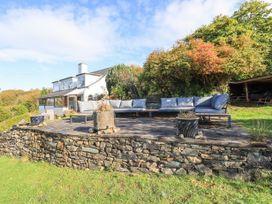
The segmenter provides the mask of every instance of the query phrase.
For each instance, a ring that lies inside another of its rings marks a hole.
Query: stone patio
[[[112,137],[116,136],[121,137],[137,137],[153,139],[166,139],[177,138],[176,134],[175,121],[175,117],[155,117],[151,118],[147,117],[117,117],[116,120],[117,127],[121,130],[117,133],[112,135]],[[230,143],[244,145],[250,143],[252,136],[243,129],[239,127],[234,124],[232,128],[227,128],[225,121],[219,120],[213,120],[213,121],[205,123],[207,124],[200,123],[200,129],[205,137],[205,142],[210,143]],[[46,126],[40,127],[35,127],[31,129],[38,129],[46,132],[59,133],[65,135],[90,135],[88,131],[93,125],[93,121],[89,120],[85,125],[83,118],[75,118],[71,124],[69,120],[62,120],[48,121]]]

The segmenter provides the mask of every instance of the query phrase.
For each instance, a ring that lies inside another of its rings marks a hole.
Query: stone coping
[[[154,136],[147,135],[149,136],[137,136],[133,135],[116,133],[112,134],[104,134],[98,135],[94,133],[83,133],[75,135],[73,134],[62,133],[58,133],[46,130],[39,129],[38,127],[24,126],[17,126],[12,128],[14,129],[12,130],[27,131],[32,131],[38,133],[46,134],[50,134],[50,136],[57,137],[59,136],[72,137],[89,138],[87,139],[94,138],[104,138],[102,139],[109,138],[128,138],[140,140],[150,140],[160,142],[173,143],[177,142],[181,144],[212,145],[231,147],[247,148],[252,147],[267,148],[271,148],[272,150],[272,140],[267,139],[266,141],[256,141],[252,140],[244,141],[228,141],[212,139],[201,139],[185,138],[181,138],[177,136],[162,136],[158,137]]]

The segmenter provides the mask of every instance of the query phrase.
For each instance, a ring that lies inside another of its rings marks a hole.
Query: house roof
[[[244,80],[230,82],[230,84],[240,84],[245,83],[256,82],[271,83],[272,81],[272,75],[268,75],[266,76],[256,77]]]
[[[48,98],[61,97],[66,96],[68,93],[73,91],[73,89],[68,89],[70,90],[66,90],[49,93],[48,95],[46,95],[39,98],[43,99]]]
[[[103,76],[101,75],[106,75],[111,68],[104,68],[106,69],[97,70],[89,73],[89,74],[94,75]]]
[[[104,68],[106,69],[102,69],[87,73],[85,73],[77,74],[76,76],[84,75],[85,74],[98,76],[102,76],[106,75],[111,68]],[[69,76],[71,77],[68,77],[58,80],[51,82],[54,83],[65,80],[71,78],[73,78],[73,76]]]

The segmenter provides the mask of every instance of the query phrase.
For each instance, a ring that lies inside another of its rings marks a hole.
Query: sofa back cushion
[[[122,100],[109,100],[110,105],[115,109],[120,107],[121,101]]]
[[[193,97],[185,97],[183,98],[177,98],[177,106],[180,107],[194,107],[194,101]]]
[[[227,94],[220,94],[213,96],[212,102],[212,106],[214,109],[221,110],[227,103],[229,99],[229,95]]]
[[[161,98],[161,108],[173,107],[177,107],[177,102],[176,98]]]
[[[132,108],[132,100],[122,100],[120,106],[120,108]]]
[[[212,102],[212,97],[214,96],[207,96],[203,97],[194,97],[194,105],[197,107],[211,107],[212,103],[211,100]]]
[[[134,99],[133,102],[133,108],[146,108],[146,99]]]
[[[80,112],[89,111],[94,111],[98,108],[99,104],[99,102],[97,101],[78,101],[79,109]]]

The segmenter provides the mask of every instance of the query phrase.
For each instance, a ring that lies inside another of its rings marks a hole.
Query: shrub
[[[12,117],[12,113],[6,108],[0,107],[0,122],[1,122],[8,119]]]
[[[27,101],[22,104],[28,109],[28,112],[32,112],[37,111],[38,107],[37,103],[31,101]]]
[[[5,131],[9,129],[14,125],[18,123],[22,120],[24,120],[28,122],[30,122],[29,119],[30,121],[30,116],[28,114],[24,114],[22,115],[16,116],[8,119],[2,122],[0,122],[0,132],[1,132]]]
[[[22,115],[30,111],[28,109],[26,106],[22,105],[18,105],[13,107],[12,106],[11,112],[12,110],[13,114],[17,116],[18,115]]]

